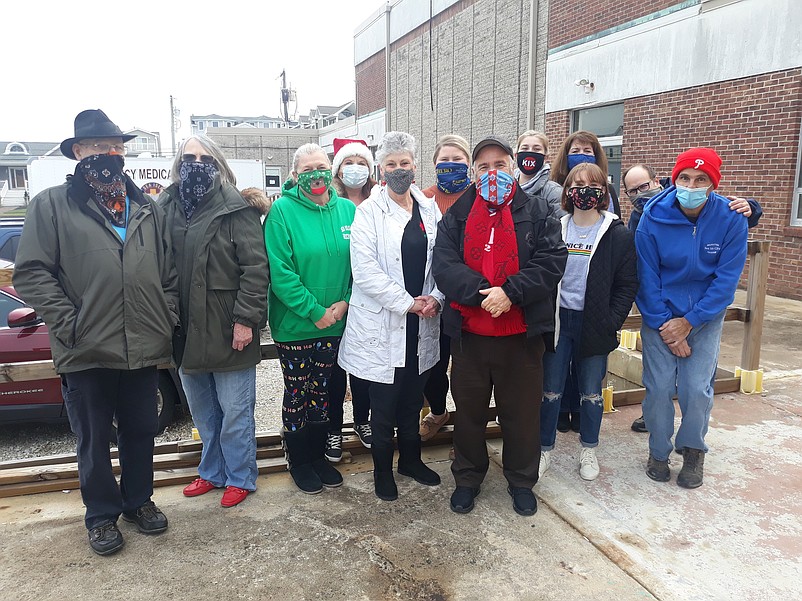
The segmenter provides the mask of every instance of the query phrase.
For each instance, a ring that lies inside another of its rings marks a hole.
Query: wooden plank
[[[745,325],[741,359],[741,369],[752,371],[759,369],[764,314],[768,275],[770,242],[766,241],[760,242],[750,241],[750,263],[747,288],[747,306],[750,313],[750,318]]]
[[[5,268],[0,270],[0,286],[7,287],[12,285],[13,268]]]
[[[735,321],[748,322],[750,318],[750,312],[749,308],[737,306],[734,305],[727,308],[725,315],[725,321]],[[642,317],[639,313],[638,315],[630,314],[624,322],[621,329],[634,330],[640,330],[642,323]]]

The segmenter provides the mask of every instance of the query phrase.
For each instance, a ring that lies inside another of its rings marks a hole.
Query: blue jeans
[[[641,331],[643,350],[643,379],[646,395],[642,405],[645,422],[650,434],[649,439],[650,452],[655,459],[663,461],[668,459],[673,448],[671,438],[674,433],[674,421],[675,413],[673,397],[677,395],[682,417],[680,426],[675,438],[675,447],[709,450],[704,441],[713,404],[713,384],[719,351],[724,312],[720,312],[713,320],[692,329],[687,338],[692,353],[689,357],[681,358],[673,355],[661,338],[660,332],[643,325]]]
[[[179,372],[195,425],[203,442],[202,454],[198,472],[200,477],[219,487],[232,486],[251,491],[256,490],[256,480],[257,476],[255,422],[254,413],[256,396],[255,387],[256,369],[252,367],[243,370],[222,372],[185,373],[182,368]]]
[[[541,410],[541,449],[546,452],[555,448],[557,425],[566,378],[571,361],[576,372],[580,403],[580,442],[583,447],[597,447],[603,412],[603,403],[601,393],[601,384],[606,373],[607,355],[596,355],[582,358],[578,356],[582,328],[583,312],[560,308],[560,332],[559,339],[555,352],[546,352],[543,358],[544,380]]]

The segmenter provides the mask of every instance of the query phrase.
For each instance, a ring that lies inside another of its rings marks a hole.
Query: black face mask
[[[104,216],[114,225],[120,227],[126,227],[126,181],[123,172],[124,161],[121,155],[98,154],[86,157],[79,162],[74,175],[80,178],[80,182],[88,187],[90,196],[94,199]]]
[[[517,153],[517,164],[520,171],[526,175],[533,175],[539,172],[543,167],[545,159],[545,155],[542,153],[526,151],[522,151]]]

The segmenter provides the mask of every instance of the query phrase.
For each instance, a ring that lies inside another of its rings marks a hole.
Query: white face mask
[[[369,169],[367,166],[358,164],[350,164],[342,166],[342,180],[346,187],[353,188],[361,188],[367,180],[369,175]]]

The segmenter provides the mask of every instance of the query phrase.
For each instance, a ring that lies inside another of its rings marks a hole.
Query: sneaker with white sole
[[[550,455],[551,451],[541,451],[540,458],[538,473],[539,478],[542,478],[545,473],[548,469],[550,464]]]
[[[330,462],[335,463],[339,463],[342,458],[342,433],[330,433],[327,434],[325,454],[325,458]]]
[[[359,424],[354,424],[353,428],[363,446],[368,449],[371,449],[372,443],[372,432],[371,428],[370,423],[363,423]]]
[[[583,447],[580,456],[580,477],[585,480],[590,481],[594,480],[598,477],[600,470],[597,458],[596,459],[595,448]]]

